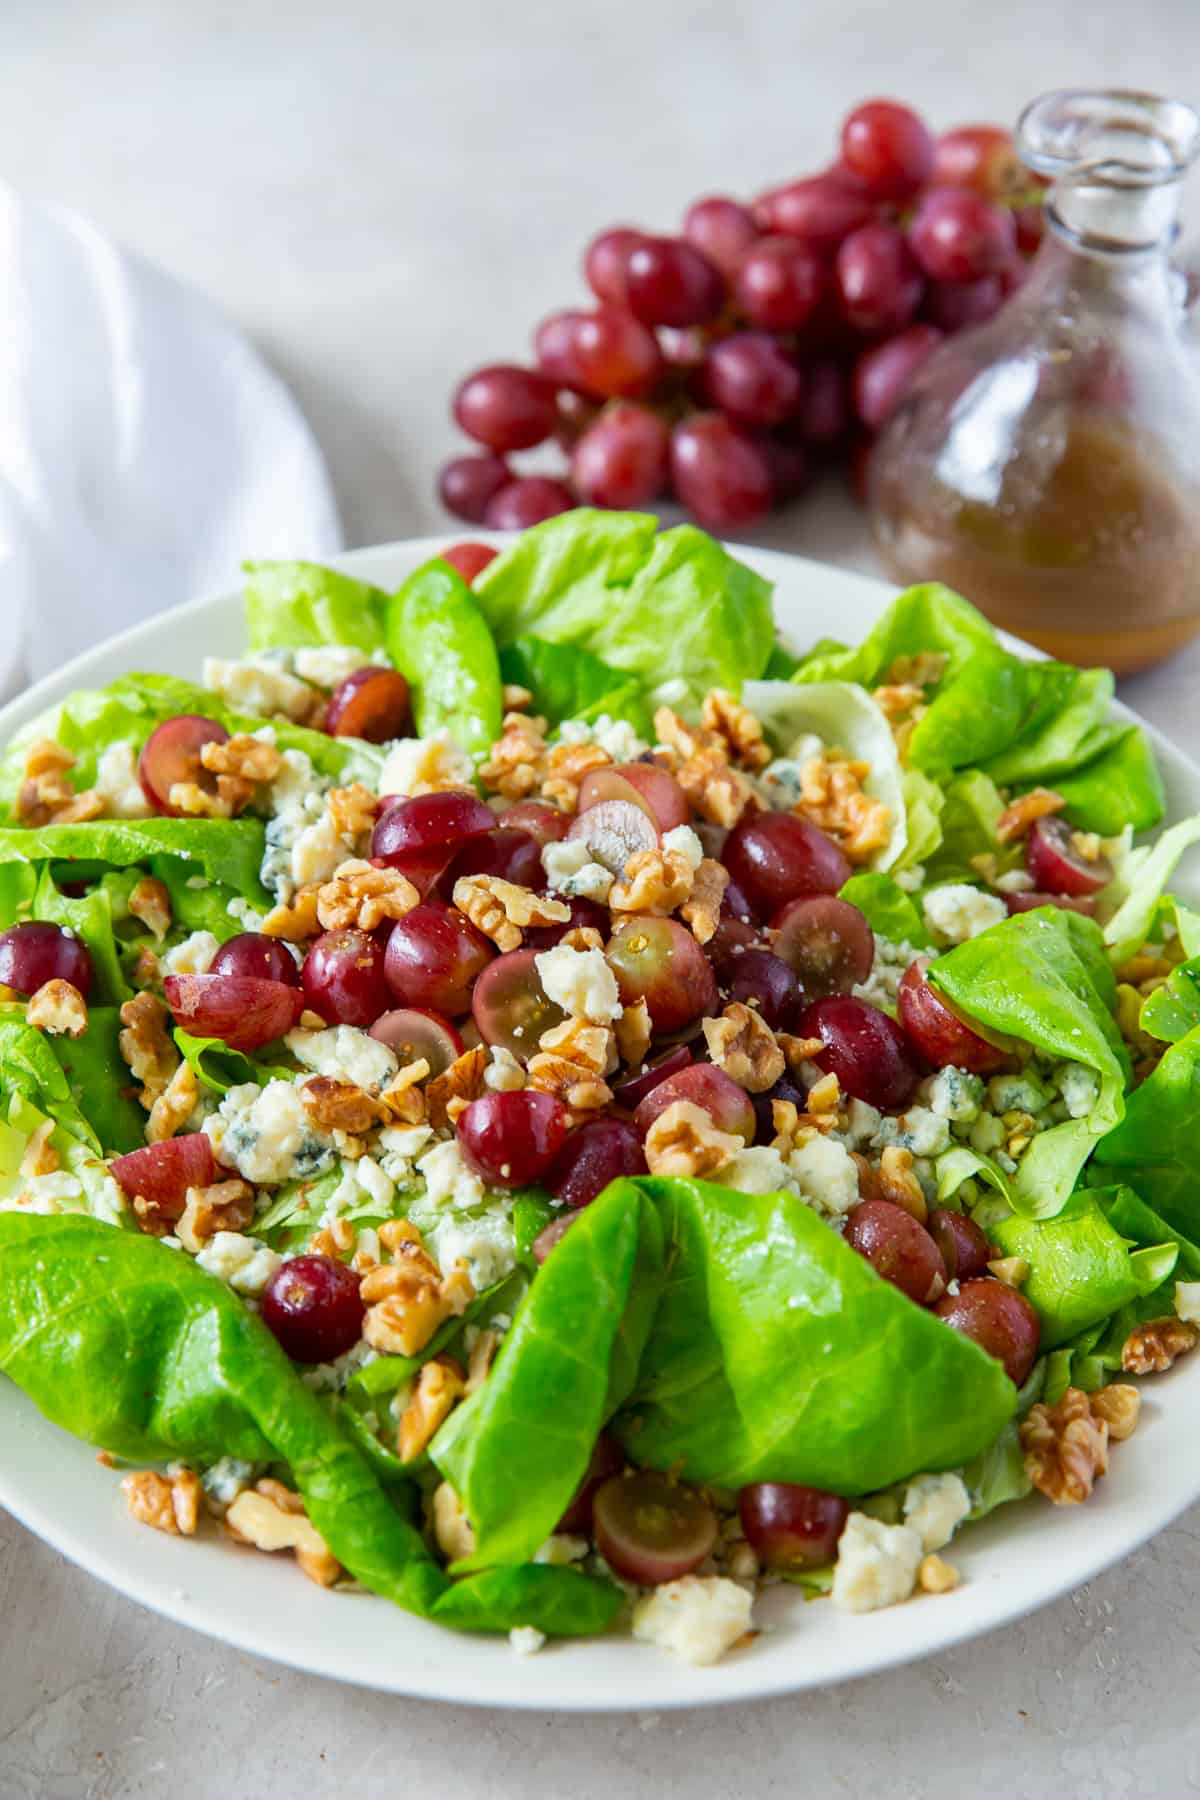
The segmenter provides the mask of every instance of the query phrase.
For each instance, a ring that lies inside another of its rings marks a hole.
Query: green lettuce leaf
[[[839,897],[855,906],[863,913],[875,934],[896,943],[908,943],[918,949],[930,947],[932,940],[915,901],[892,877],[884,873],[867,871],[852,875],[840,891]]]
[[[244,564],[248,648],[350,646],[363,650],[366,660],[385,647],[384,614],[387,597],[379,588],[310,562],[249,561]]]
[[[50,1178],[55,1188],[54,1206],[57,1213],[87,1213],[112,1225],[127,1223],[123,1195],[92,1146],[81,1139],[49,1111],[42,1110],[23,1094],[15,1091],[6,1099],[0,1098],[0,1209],[17,1199],[28,1188],[28,1179],[20,1169],[31,1136],[50,1122],[49,1144],[58,1157],[59,1168]]]
[[[1128,825],[1137,833],[1159,824],[1165,813],[1165,793],[1161,774],[1146,734],[1133,724],[1122,729],[1102,751],[1086,764],[1053,780],[1054,789],[1066,799],[1066,817],[1080,829],[1095,831],[1105,836],[1116,836]]]
[[[1015,1215],[989,1225],[989,1236],[1007,1256],[1024,1257],[1031,1269],[1021,1291],[1039,1313],[1042,1350],[1054,1348],[1107,1317],[1123,1305],[1158,1288],[1174,1269],[1178,1255],[1178,1245],[1168,1240],[1132,1251],[1101,1204],[1101,1195],[1087,1190],[1074,1194],[1055,1218],[1040,1221]]]
[[[1106,721],[1115,686],[1114,676],[1106,669],[1082,670],[1056,662],[1024,662],[1033,712],[1025,719],[1018,739],[986,762],[986,771],[998,785],[1009,787],[1047,783],[1080,767],[1113,743],[1124,728]]]
[[[1094,1154],[1098,1180],[1125,1182],[1173,1228],[1192,1240],[1200,1241],[1200,1188],[1196,1176],[1197,1121],[1200,1117],[1200,1029],[1195,1029],[1168,1048],[1154,1070],[1129,1094],[1123,1119],[1100,1141]]]
[[[1029,663],[994,644],[978,650],[956,674],[944,680],[927,711],[917,723],[908,744],[909,763],[929,771],[945,771],[974,766],[1008,748],[1019,735],[1035,703],[1037,678],[1032,672],[1042,665]]]
[[[96,868],[151,867],[157,858],[166,856],[187,865],[191,874],[200,875],[266,908],[272,903],[258,876],[264,849],[264,823],[257,819],[213,820],[155,818],[136,821],[102,821],[32,828],[0,827],[0,865],[12,863],[68,865],[82,863],[84,878]]]
[[[1183,854],[1200,840],[1200,813],[1179,822],[1165,830],[1153,845],[1137,848],[1125,856],[1112,882],[1098,896],[1097,904],[1107,917],[1103,937],[1113,964],[1119,967],[1144,945],[1156,916],[1164,890]]]
[[[904,768],[901,779],[907,820],[907,843],[895,866],[904,869],[927,864],[937,853],[943,837],[942,813],[946,800],[943,788],[921,771],[913,768]]]
[[[1175,1043],[1200,1025],[1200,957],[1177,966],[1162,986],[1149,993],[1141,1008],[1139,1022],[1142,1030],[1163,1041]]]
[[[501,679],[495,643],[475,595],[455,569],[437,557],[413,573],[386,605],[385,636],[390,656],[409,681],[415,722],[419,735],[428,736],[444,730],[468,752],[481,756],[500,734],[502,714]]]
[[[986,855],[995,857],[998,871],[1019,865],[1022,855],[1021,845],[1002,845],[998,838],[997,829],[1005,803],[992,779],[977,769],[956,774],[945,786],[940,818],[941,840],[927,860],[927,877],[930,882],[979,881],[979,870],[972,859]]]
[[[0,1099],[7,1102],[17,1095],[30,1102],[41,1114],[52,1118],[98,1156],[103,1148],[99,1137],[72,1092],[70,1081],[55,1052],[55,1039],[26,1023],[23,1006],[7,1005],[0,1010]]]
[[[577,645],[558,644],[533,636],[522,637],[504,649],[499,660],[503,681],[528,688],[533,695],[532,712],[545,717],[551,729],[568,719],[593,721],[603,715],[628,721],[642,739],[653,740],[652,718],[638,678],[616,669]]]
[[[944,653],[949,659],[945,675],[952,678],[975,653],[996,644],[995,631],[982,614],[957,594],[939,583],[926,583],[907,589],[882,613],[866,639],[850,650],[835,645],[819,646],[802,663],[797,678],[808,681],[845,680],[873,686],[883,681],[896,658],[923,652]]]

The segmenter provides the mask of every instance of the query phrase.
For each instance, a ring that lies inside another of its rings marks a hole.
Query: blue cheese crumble
[[[315,1130],[304,1107],[298,1085],[284,1080],[271,1080],[264,1088],[252,1082],[229,1089],[215,1114],[205,1120],[203,1128],[212,1141],[215,1157],[256,1186],[278,1185],[288,1181],[310,1179],[333,1168],[337,1160],[333,1141]]]

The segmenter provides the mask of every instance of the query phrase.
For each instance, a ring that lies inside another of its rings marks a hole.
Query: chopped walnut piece
[[[453,891],[453,903],[479,931],[492,940],[502,952],[514,951],[521,943],[525,926],[539,927],[568,922],[571,908],[563,901],[540,897],[530,889],[495,876],[471,875],[456,880]]]
[[[502,736],[491,745],[487,758],[477,771],[484,789],[513,801],[529,797],[540,782],[547,752],[545,739],[546,719],[511,710],[504,715]]]
[[[18,790],[14,811],[19,824],[36,827],[51,824],[81,823],[101,817],[105,810],[104,797],[94,790],[75,791],[66,779],[66,772],[75,765],[75,757],[55,740],[43,739],[32,744],[27,754],[23,779]]]
[[[836,1073],[830,1072],[819,1079],[808,1092],[807,1101],[808,1111],[814,1114],[828,1113],[836,1110],[842,1101],[840,1083]]]
[[[345,788],[334,788],[328,793],[326,807],[334,829],[346,842],[356,842],[369,836],[373,829],[378,809],[378,801],[368,788],[357,782]]]
[[[489,1059],[487,1046],[477,1046],[465,1051],[440,1074],[428,1082],[425,1092],[429,1120],[438,1129],[455,1122],[467,1105],[486,1091],[484,1079]]]
[[[713,689],[705,696],[701,711],[701,725],[724,743],[730,761],[752,771],[759,771],[771,761],[771,752],[765,742],[761,724],[752,712],[731,694],[721,689]]]
[[[872,1166],[865,1155],[857,1151],[851,1151],[850,1155],[858,1173],[858,1189],[861,1200],[882,1199],[881,1185],[878,1170]]]
[[[875,687],[870,696],[892,724],[903,719],[920,717],[925,710],[923,689],[915,683],[888,683]]]
[[[380,1228],[380,1242],[394,1260],[365,1270],[359,1290],[367,1310],[362,1333],[369,1345],[385,1354],[415,1355],[423,1349],[440,1325],[450,1317],[461,1316],[474,1296],[474,1287],[461,1264],[444,1279],[423,1244],[420,1232],[405,1219],[390,1221]]]
[[[1121,1367],[1126,1372],[1140,1375],[1170,1369],[1179,1356],[1192,1352],[1200,1338],[1200,1329],[1174,1316],[1169,1316],[1139,1325],[1127,1336],[1122,1350]]]
[[[941,680],[950,660],[948,654],[943,652],[920,651],[912,654],[903,654],[895,658],[885,674],[885,680],[894,683],[910,683],[922,688],[934,685]]]
[[[623,874],[611,887],[608,903],[612,912],[638,914],[669,914],[690,896],[694,882],[694,871],[688,857],[679,850],[646,849],[634,852],[627,860]]]
[[[340,1131],[359,1136],[388,1121],[390,1114],[386,1104],[353,1083],[322,1075],[309,1076],[299,1087],[299,1096],[306,1112],[318,1130],[327,1133]]]
[[[547,755],[540,793],[544,799],[567,811],[575,810],[578,799],[580,784],[589,771],[612,764],[612,756],[598,744],[561,742],[551,747]]]
[[[584,1018],[574,1017],[544,1031],[539,1040],[539,1049],[577,1065],[589,1075],[605,1076],[615,1069],[617,1062],[615,1032],[611,1027],[595,1024]]]
[[[1019,1427],[1019,1438],[1026,1470],[1033,1485],[1055,1504],[1080,1504],[1089,1497],[1096,1479],[1107,1471],[1108,1423],[1094,1417],[1087,1394],[1070,1386],[1056,1405],[1034,1404]]]
[[[705,1178],[720,1172],[744,1146],[742,1138],[718,1131],[707,1112],[692,1102],[676,1100],[655,1119],[646,1136],[645,1152],[648,1169],[655,1175]]]
[[[202,745],[199,753],[202,767],[210,773],[227,776],[253,785],[276,780],[283,766],[281,755],[272,743],[248,734],[236,734],[225,740],[212,740]]]
[[[167,1027],[168,1012],[164,1002],[150,993],[141,992],[121,1006],[120,1019],[123,1027],[118,1040],[120,1052],[136,1081],[141,1084],[140,1103],[148,1112],[164,1092],[182,1060]]]
[[[928,1214],[927,1203],[919,1180],[914,1171],[914,1159],[911,1150],[894,1145],[885,1147],[881,1154],[879,1169],[879,1183],[880,1197],[903,1208],[920,1224],[925,1224]]]
[[[612,1093],[606,1082],[575,1061],[549,1052],[539,1051],[528,1063],[528,1087],[548,1093],[561,1100],[571,1113],[583,1115],[601,1110],[612,1101]]]
[[[917,1584],[921,1591],[932,1594],[940,1594],[952,1591],[960,1585],[961,1577],[959,1570],[936,1553],[925,1555],[919,1566]]]
[[[289,902],[277,905],[267,914],[259,928],[264,935],[279,938],[292,943],[300,943],[318,934],[321,928],[318,909],[320,888],[317,882],[300,887]]]
[[[502,688],[502,706],[505,713],[526,711],[532,702],[533,696],[531,690],[519,684],[505,683]]]
[[[193,1255],[219,1231],[242,1232],[253,1220],[255,1208],[254,1190],[241,1178],[232,1178],[205,1187],[188,1189],[185,1207],[175,1227],[176,1234],[183,1245]]]
[[[46,1033],[77,1038],[83,1035],[88,1025],[88,1010],[83,996],[78,989],[69,982],[60,978],[55,978],[42,984],[28,1001],[27,1022]]]
[[[123,1477],[120,1485],[125,1495],[130,1514],[137,1521],[171,1535],[193,1536],[196,1530],[202,1489],[198,1478],[191,1469],[181,1469],[166,1477],[152,1471],[135,1471]]]
[[[825,1048],[824,1041],[820,1037],[802,1038],[786,1032],[777,1032],[776,1039],[784,1053],[788,1068],[796,1072],[805,1061],[811,1061],[822,1053]]]
[[[1066,804],[1065,797],[1053,791],[1039,786],[1009,804],[1001,814],[996,826],[996,838],[1003,843],[1012,842],[1027,834],[1038,819],[1059,812]]]
[[[438,1547],[450,1562],[473,1554],[476,1547],[475,1533],[458,1494],[448,1482],[443,1482],[434,1490],[430,1504],[433,1533]]]
[[[406,1463],[422,1453],[465,1390],[465,1378],[461,1367],[449,1356],[439,1356],[432,1359],[421,1368],[411,1397],[399,1421],[397,1448],[400,1459]]]
[[[654,714],[654,726],[659,739],[669,753],[669,765],[694,810],[706,821],[731,829],[754,799],[753,790],[747,776],[730,765],[724,740],[704,728],[691,729],[670,707],[659,707]]]
[[[55,1126],[54,1118],[46,1117],[30,1134],[21,1157],[18,1170],[19,1175],[26,1178],[37,1177],[56,1172],[60,1167],[60,1159],[51,1141]]]
[[[864,864],[888,844],[891,834],[891,810],[884,802],[866,793],[862,785],[870,773],[870,764],[865,761],[814,756],[802,764],[800,800],[794,810],[832,837],[852,865]]]
[[[426,1080],[430,1073],[430,1066],[426,1058],[420,1058],[402,1067],[380,1094],[380,1102],[387,1110],[390,1119],[409,1124],[418,1124],[424,1120],[426,1111],[426,1097],[418,1084]]]
[[[1107,1426],[1110,1442],[1117,1442],[1127,1440],[1137,1427],[1140,1415],[1141,1396],[1138,1387],[1127,1383],[1113,1383],[1091,1394],[1089,1398],[1092,1415]]]
[[[176,813],[193,818],[231,819],[248,805],[253,796],[253,789],[247,784],[238,783],[232,777],[220,777],[211,789],[195,781],[184,781],[173,783],[168,792],[169,803]],[[220,791],[221,782],[226,784],[225,792]]]
[[[315,900],[318,922],[326,930],[354,927],[367,932],[373,931],[385,922],[402,918],[419,904],[420,896],[416,887],[400,871],[390,868],[377,868],[367,861],[352,859],[340,864],[331,881],[320,886]]]
[[[785,1072],[785,1057],[770,1028],[758,1012],[738,1000],[726,1006],[720,1017],[703,1019],[702,1028],[712,1062],[741,1087],[752,1093],[764,1092],[775,1084]]]
[[[694,872],[691,891],[680,906],[680,916],[691,929],[696,941],[702,945],[710,942],[716,931],[719,921],[723,898],[730,878],[724,866],[711,857],[705,857]]]
[[[337,1259],[354,1251],[358,1234],[352,1222],[340,1216],[331,1220],[330,1224],[314,1233],[310,1245],[311,1253]]]
[[[592,949],[603,950],[605,946],[605,937],[593,926],[577,926],[563,933],[558,943],[569,948],[581,951]]]
[[[1007,1286],[1018,1289],[1028,1280],[1031,1270],[1027,1259],[1020,1256],[991,1259],[987,1265],[989,1272]]]
[[[265,1552],[292,1550],[300,1567],[308,1577],[323,1586],[331,1586],[340,1573],[340,1567],[317,1530],[305,1514],[299,1498],[276,1482],[259,1481],[254,1490],[247,1489],[238,1494],[225,1513],[224,1524],[231,1537]],[[287,1497],[281,1505],[281,1495]]]
[[[144,877],[137,882],[130,894],[128,904],[131,915],[141,921],[160,944],[163,940],[172,923],[173,915],[169,891],[162,881],[153,877]]]
[[[615,1025],[615,1037],[621,1060],[630,1068],[638,1068],[644,1063],[652,1037],[652,1029],[648,1005],[643,997],[624,1008]]]
[[[149,1143],[160,1142],[175,1135],[186,1122],[198,1104],[200,1092],[196,1076],[188,1063],[181,1061],[167,1085],[154,1101],[146,1127],[146,1138]]]

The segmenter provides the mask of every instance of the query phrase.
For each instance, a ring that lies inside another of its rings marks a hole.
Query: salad
[[[859,646],[781,642],[767,583],[696,528],[583,509],[534,526],[496,555],[478,547],[429,561],[392,594],[315,565],[248,564],[245,655],[207,658],[197,681],[136,672],[52,706],[0,755],[0,1366],[52,1421],[100,1448],[140,1523],[181,1537],[221,1531],[251,1552],[288,1554],[322,1586],[357,1584],[430,1621],[510,1637],[518,1652],[614,1625],[699,1663],[751,1642],[760,1587],[785,1581],[855,1612],[952,1590],[960,1574],[943,1553],[960,1527],[1035,1490],[1055,1505],[1083,1503],[1138,1420],[1138,1376],[1167,1369],[1200,1338],[1200,1212],[1192,1166],[1200,1066],[1200,916],[1167,889],[1200,818],[1162,829],[1162,784],[1142,731],[1109,717],[1110,675],[1011,655],[970,604],[933,584],[901,593]]]

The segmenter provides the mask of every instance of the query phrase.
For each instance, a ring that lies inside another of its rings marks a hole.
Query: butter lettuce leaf
[[[201,876],[265,908],[272,903],[258,876],[264,849],[264,825],[259,819],[207,820],[153,818],[144,820],[100,821],[32,828],[0,827],[0,864],[84,864],[83,875],[104,868],[148,867],[163,856],[187,865],[191,874]]]
[[[1176,823],[1163,832],[1153,845],[1135,848],[1125,856],[1112,882],[1098,896],[1097,905],[1108,918],[1104,926],[1104,940],[1113,964],[1119,967],[1143,946],[1156,919],[1164,890],[1182,856],[1200,840],[1200,813]]]
[[[1119,1234],[1098,1193],[1086,1189],[1072,1196],[1056,1217],[1040,1221],[1015,1215],[989,1224],[988,1235],[1006,1255],[1023,1257],[1031,1271],[1021,1290],[1039,1313],[1042,1350],[1052,1349],[1108,1317],[1120,1307],[1160,1287],[1175,1268],[1179,1247],[1167,1236],[1155,1244],[1131,1250],[1129,1242]]]
[[[466,751],[481,756],[500,734],[502,715],[501,678],[495,642],[475,595],[455,569],[438,557],[416,570],[385,605],[385,643],[393,661],[410,683],[414,719],[419,736],[430,736],[444,730]]]
[[[548,726],[554,729],[567,719],[597,720],[601,715],[628,721],[643,740],[653,741],[652,717],[639,678],[614,668],[578,645],[558,644],[532,635],[517,640],[501,652],[500,665],[504,682],[527,687],[533,695],[532,712],[546,718]]]
[[[892,877],[884,873],[867,871],[852,875],[840,890],[839,897],[855,906],[863,913],[875,934],[896,943],[908,943],[917,949],[929,948],[932,940],[915,901]]]
[[[1197,1121],[1200,1117],[1200,1029],[1194,1029],[1168,1048],[1153,1071],[1129,1094],[1123,1119],[1098,1144],[1094,1159],[1098,1179],[1128,1183],[1148,1206],[1190,1240],[1200,1241],[1200,1188],[1196,1176]]]
[[[1068,774],[1054,777],[1053,786],[1066,800],[1065,816],[1077,827],[1115,837],[1129,825],[1136,833],[1154,827],[1164,817],[1166,805],[1162,776],[1147,736],[1136,724],[1122,728],[1101,753]]]
[[[896,658],[928,651],[947,655],[947,676],[952,678],[973,655],[996,644],[996,633],[988,621],[967,601],[940,583],[925,583],[906,589],[881,615],[867,637],[856,647],[820,646],[803,661],[795,679],[809,681],[845,680],[873,686],[883,682]]]
[[[257,560],[244,563],[248,648],[350,646],[364,651],[364,660],[385,647],[384,616],[387,597],[379,588],[323,566],[304,562]]]

